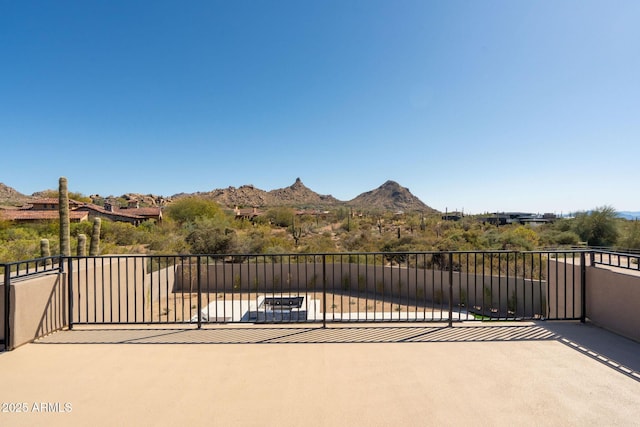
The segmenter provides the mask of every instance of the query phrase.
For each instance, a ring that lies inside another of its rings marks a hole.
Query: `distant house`
[[[481,218],[482,222],[500,226],[500,225],[515,224],[527,224],[533,226],[553,222],[556,218],[555,214],[546,213],[543,215],[530,213],[516,212],[505,212],[501,213],[494,213]]]
[[[126,209],[129,211],[148,220],[151,219],[161,223],[163,217],[162,215],[162,211],[160,207],[139,207],[134,209]]]
[[[90,218],[98,217],[108,219],[112,221],[125,222],[130,223],[134,225],[138,225],[145,221],[152,219],[158,221],[162,221],[162,213],[161,208],[157,207],[142,208],[138,207],[122,209],[116,207],[110,203],[105,203],[104,207],[88,203],[86,203],[80,206],[75,209],[79,211],[84,211],[88,213]]]
[[[150,208],[118,209],[107,203],[104,208],[95,204],[79,202],[74,200],[69,200],[69,205],[70,209],[69,216],[71,222],[77,222],[86,221],[96,217],[105,218],[113,221],[126,222],[134,225],[138,225],[145,221],[152,219],[159,221],[162,219],[162,213],[160,208]],[[59,201],[55,198],[45,198],[35,200],[19,209],[6,209],[0,211],[0,217],[3,219],[22,223],[46,221],[53,221],[59,219]]]
[[[16,209],[4,209],[0,211],[0,218],[2,219],[19,223],[33,223],[51,221],[57,221],[59,218],[59,213],[57,209],[55,210],[50,209],[46,210]],[[70,211],[69,214],[70,222],[78,222],[87,221],[89,217],[88,212]]]
[[[122,214],[124,212],[133,214],[142,217],[146,219],[151,219],[161,223],[163,217],[162,214],[162,209],[159,207],[140,207],[139,202],[134,200],[128,202],[128,206],[125,208],[115,209]]]
[[[58,211],[59,201],[57,198],[40,198],[42,199],[37,199],[22,207],[21,209],[28,210],[38,211],[53,210]],[[71,199],[69,201],[69,205],[70,211],[83,204],[82,203]]]
[[[556,220],[556,215],[554,214],[546,213],[542,215],[537,214],[528,216],[522,216],[517,219],[520,224],[527,224],[533,226],[535,226],[543,224],[550,223]]]
[[[58,220],[59,216],[59,202],[57,198],[42,198],[34,200],[18,209],[6,209],[0,211],[0,218],[19,223],[32,223]],[[73,209],[82,203],[73,200],[69,200],[70,210],[69,214],[70,222],[80,222],[88,220],[88,214],[84,212],[78,212]]]
[[[238,219],[253,220],[257,217],[263,215],[263,212],[259,211],[257,207],[249,208],[239,208],[237,205],[234,209],[235,218]]]
[[[449,212],[442,215],[442,220],[449,221],[460,221],[464,216],[464,214],[460,212]]]
[[[137,215],[125,213],[121,213],[110,204],[105,204],[105,208],[94,204],[87,203],[76,209],[85,212],[89,215],[90,219],[98,217],[104,219],[120,222],[126,222],[134,225],[138,225],[144,221],[143,217]]]

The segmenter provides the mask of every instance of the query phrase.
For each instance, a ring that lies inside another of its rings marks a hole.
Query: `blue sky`
[[[297,1],[0,1],[0,181],[26,194],[56,186],[59,175],[68,177],[70,190],[86,194],[119,195],[128,192],[168,195],[251,184],[266,191],[291,185],[298,176],[310,189],[345,201],[394,179],[433,208],[477,212],[508,210],[559,213],[610,205],[619,210],[640,210],[640,1],[407,1],[347,0]]]

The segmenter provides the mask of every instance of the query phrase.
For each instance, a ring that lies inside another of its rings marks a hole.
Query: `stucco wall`
[[[32,341],[37,338],[66,327],[67,311],[67,298],[65,282],[65,275],[57,273],[45,275],[25,280],[11,282],[11,305],[12,315],[10,320],[11,328],[11,344],[13,348]]]
[[[0,284],[0,340],[4,340],[5,328],[5,291],[4,284]]]
[[[145,286],[149,283],[146,279],[145,258],[89,258],[74,262],[72,267],[73,295],[73,323],[91,323],[134,322],[142,319],[143,308],[147,294]]]
[[[557,261],[552,259],[548,261],[548,274],[547,274],[549,286],[548,293],[548,306],[547,317],[551,319],[578,319],[582,316],[581,297],[581,266],[572,262]]]
[[[72,273],[73,287],[73,323],[102,323],[131,321],[144,322],[144,304],[148,304],[151,299],[156,300],[170,293],[174,286],[175,272],[172,267],[159,270],[152,273],[147,273],[144,258],[127,259],[119,258],[91,259],[73,262],[70,269],[66,263],[65,268]],[[11,282],[11,347],[16,347],[68,326],[68,314],[67,273],[53,273],[15,280]],[[0,337],[4,340],[4,285],[0,285]],[[151,292],[152,285],[155,293]]]
[[[589,320],[597,325],[637,341],[640,341],[640,277],[624,272],[618,272],[596,267],[587,267],[587,285],[586,314]]]
[[[354,295],[367,295],[372,298],[389,298],[406,299],[412,303],[449,306],[449,271],[383,266],[370,266],[344,263],[340,264],[326,264],[326,292]],[[277,264],[221,263],[200,266],[201,292],[257,292],[266,293],[322,291],[324,278],[322,263]],[[511,278],[453,272],[453,303],[455,308],[462,304],[467,307],[479,306],[487,310],[494,308],[504,315],[508,310],[517,316],[530,316],[543,313],[546,288],[546,282],[521,278]],[[192,265],[176,265],[175,291],[197,292],[197,265]]]

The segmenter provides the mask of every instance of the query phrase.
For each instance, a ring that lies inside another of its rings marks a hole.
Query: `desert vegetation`
[[[585,245],[610,247],[614,249],[640,249],[640,223],[618,218],[613,207],[605,206],[578,214],[573,218],[559,219],[552,223],[537,226],[513,225],[497,226],[482,222],[479,217],[467,216],[458,221],[445,221],[440,214],[418,212],[401,214],[391,212],[361,213],[355,214],[348,208],[338,207],[321,215],[298,215],[292,207],[274,207],[252,220],[236,218],[233,212],[206,198],[191,196],[176,200],[165,209],[162,223],[147,221],[136,227],[130,224],[103,220],[98,229],[100,237],[99,254],[134,253],[173,254],[219,254],[223,253],[248,254],[367,252],[498,250],[528,250]],[[60,226],[58,222],[45,222],[34,224],[17,224],[7,221],[0,221],[0,263],[36,258],[42,255],[42,241],[46,239],[52,255],[60,254]],[[94,222],[71,223],[69,229],[70,254],[83,253],[86,237],[95,235],[96,230]]]

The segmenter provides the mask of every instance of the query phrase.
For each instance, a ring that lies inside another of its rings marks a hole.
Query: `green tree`
[[[257,225],[253,228],[237,233],[237,252],[244,254],[254,254],[263,253],[268,244],[268,242],[271,231],[269,227],[264,225]]]
[[[595,209],[588,213],[579,213],[576,217],[574,223],[574,231],[579,235],[582,240],[587,242],[589,246],[610,246],[615,244],[618,238],[617,219],[617,213],[613,207],[609,206],[603,206]]]
[[[640,249],[640,222],[636,220],[632,221],[626,221],[624,225],[624,230],[621,237],[618,242],[621,249]]]
[[[204,199],[199,197],[186,197],[173,202],[166,210],[167,216],[180,224],[196,221],[197,219],[206,218],[220,218],[226,216],[217,203],[213,201]]]
[[[274,208],[268,210],[266,214],[267,217],[271,222],[273,224],[280,227],[291,227],[293,223],[293,219],[295,213],[293,209],[285,207],[280,207]]]
[[[235,248],[235,240],[236,238],[235,231],[225,226],[214,219],[210,218],[199,218],[192,224],[191,229],[185,240],[189,245],[192,253],[199,254],[222,254],[234,252]]]

